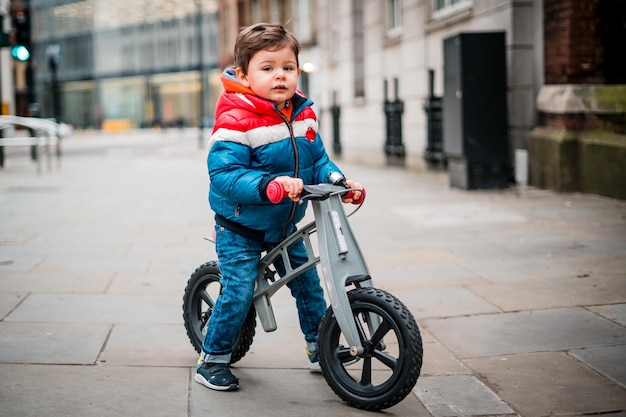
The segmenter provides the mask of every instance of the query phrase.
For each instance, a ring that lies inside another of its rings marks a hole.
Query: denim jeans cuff
[[[231,360],[231,353],[222,355],[207,354],[204,358],[204,362],[207,363],[224,363],[229,364]]]

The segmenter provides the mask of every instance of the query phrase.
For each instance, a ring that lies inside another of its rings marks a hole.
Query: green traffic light
[[[16,59],[23,62],[28,61],[30,57],[30,51],[25,46],[21,45],[17,45],[12,48],[12,56]]]

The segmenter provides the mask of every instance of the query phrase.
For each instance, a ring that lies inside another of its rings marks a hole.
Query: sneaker
[[[229,365],[225,363],[203,363],[201,367],[197,369],[194,379],[197,382],[211,389],[221,391],[232,391],[238,389],[238,378],[236,377],[230,372]]]
[[[307,346],[306,350],[309,361],[309,362],[308,366],[310,371],[315,372],[321,372],[321,368],[319,362],[319,356],[317,351],[310,351],[308,347]]]

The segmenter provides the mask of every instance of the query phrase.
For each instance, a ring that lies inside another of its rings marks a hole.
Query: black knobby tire
[[[221,274],[216,261],[210,261],[199,266],[190,277],[185,288],[182,307],[184,323],[188,337],[196,352],[200,353],[206,332],[206,328],[221,288],[220,280]],[[252,305],[233,345],[231,363],[235,363],[245,356],[251,346],[255,334],[256,312]]]
[[[361,341],[366,350],[364,354],[354,357],[350,354],[349,349],[330,307],[321,321],[319,335],[319,352],[320,364],[324,378],[333,391],[350,406],[371,411],[386,409],[402,401],[411,391],[415,385],[420,374],[422,364],[423,350],[420,332],[416,321],[405,305],[392,295],[382,290],[373,288],[362,288],[349,291],[348,296]],[[375,330],[368,327],[368,317],[378,316],[381,324]]]

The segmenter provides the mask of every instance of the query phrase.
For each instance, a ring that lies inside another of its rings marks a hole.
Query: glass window
[[[64,121],[71,124],[78,128],[87,129],[96,127],[93,113],[95,84],[93,81],[80,81],[78,82],[72,82],[64,83],[62,89],[62,94],[63,100],[61,100],[63,122]],[[50,115],[53,108],[52,99],[52,92],[49,85],[44,86],[44,105],[48,110]]]
[[[450,15],[458,12],[463,11],[471,7],[473,3],[473,0],[433,0],[433,16],[437,17],[441,17]]]
[[[401,0],[388,0],[387,27],[390,30],[400,28],[402,24],[401,5]]]
[[[141,127],[141,122],[144,118],[145,90],[145,79],[142,77],[131,77],[106,80],[101,80],[100,90],[101,112],[102,122],[124,120],[129,122],[131,127]]]

